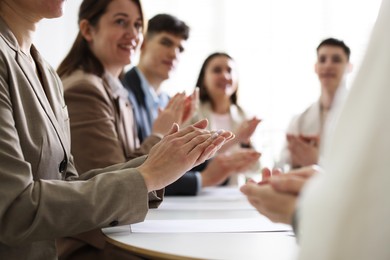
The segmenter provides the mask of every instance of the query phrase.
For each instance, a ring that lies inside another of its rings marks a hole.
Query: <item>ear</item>
[[[80,32],[83,37],[87,42],[91,42],[93,39],[91,31],[92,31],[92,28],[88,20],[84,19],[79,22],[79,24]]]
[[[142,54],[142,52],[147,44],[148,38],[145,36],[143,40],[140,48],[141,52],[141,56]]]
[[[317,75],[318,73],[318,63],[316,62],[314,66],[314,70]]]
[[[351,73],[353,69],[353,64],[349,63],[348,63],[346,71],[348,72],[346,73]]]

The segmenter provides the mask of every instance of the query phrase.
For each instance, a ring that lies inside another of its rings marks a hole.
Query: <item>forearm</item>
[[[125,169],[120,171],[101,174],[90,180],[81,182],[68,182],[53,180],[42,180],[30,183],[24,188],[14,186],[7,199],[11,200],[13,194],[17,194],[18,200],[11,203],[2,204],[0,227],[1,231],[0,242],[10,245],[16,245],[29,242],[67,236],[79,233],[96,228],[107,227],[111,222],[116,221],[121,225],[139,222],[144,220],[148,209],[148,193],[142,177],[135,169]],[[81,216],[79,222],[76,216]],[[9,225],[10,221],[14,222]],[[16,219],[19,221],[11,221]]]

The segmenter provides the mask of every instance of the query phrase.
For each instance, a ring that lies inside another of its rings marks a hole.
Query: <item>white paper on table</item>
[[[147,220],[143,222],[131,225],[131,229],[133,233],[203,233],[207,232],[211,233],[232,232],[261,232],[284,231],[290,231],[292,230],[291,226],[278,223],[274,223],[265,217],[261,216],[258,218],[232,219],[207,219],[163,220]]]
[[[255,207],[251,206],[247,200],[222,201],[204,201],[194,200],[190,201],[184,200],[169,200],[169,198],[164,198],[164,200],[161,204],[157,210],[215,210],[253,210]]]
[[[210,187],[202,190],[198,195],[194,197],[178,196],[168,196],[164,198],[164,200],[159,207],[158,210],[246,210],[250,210],[255,209],[249,203],[244,195],[239,191],[237,187]]]

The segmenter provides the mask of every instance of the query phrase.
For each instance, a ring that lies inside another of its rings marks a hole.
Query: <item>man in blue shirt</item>
[[[184,50],[184,44],[188,38],[190,29],[184,22],[171,15],[165,14],[158,14],[149,20],[148,25],[148,29],[143,43],[141,49],[139,64],[126,73],[123,81],[125,86],[130,91],[130,98],[134,107],[136,120],[137,121],[139,138],[141,142],[151,134],[153,123],[157,116],[159,108],[164,108],[168,104],[169,98],[168,94],[162,91],[160,87],[163,82],[168,79],[171,73],[177,65],[180,55]]]

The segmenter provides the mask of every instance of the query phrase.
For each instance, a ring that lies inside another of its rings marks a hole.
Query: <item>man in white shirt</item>
[[[291,121],[287,131],[286,143],[283,149],[277,166],[283,168],[297,168],[318,163],[319,155],[319,149],[320,137],[323,131],[324,124],[327,118],[328,113],[332,106],[337,92],[345,89],[345,82],[346,74],[351,71],[351,65],[349,61],[350,55],[350,49],[343,41],[333,38],[329,38],[322,41],[317,48],[317,61],[315,65],[315,71],[318,77],[321,87],[320,99],[307,108],[304,112],[297,116]]]

